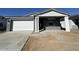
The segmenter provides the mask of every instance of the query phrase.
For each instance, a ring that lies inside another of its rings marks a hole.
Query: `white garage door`
[[[13,21],[13,31],[20,31],[29,30],[33,31],[34,25],[33,26],[33,21]]]

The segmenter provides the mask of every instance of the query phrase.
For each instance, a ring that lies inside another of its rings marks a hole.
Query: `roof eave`
[[[48,10],[35,15],[33,16],[37,16],[48,12],[54,11],[65,15],[71,16],[72,15],[59,11],[55,9],[50,9]]]

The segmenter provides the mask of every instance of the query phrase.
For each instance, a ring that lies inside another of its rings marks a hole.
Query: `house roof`
[[[66,13],[63,12],[55,9],[53,9],[52,8],[47,10],[46,11],[33,13],[31,14],[25,15],[27,16],[31,16],[31,15],[35,16],[40,15],[46,13],[53,11],[66,15],[70,16],[70,14]]]
[[[18,21],[24,21],[29,20],[30,21],[34,19],[34,17],[30,16],[26,17],[28,16],[6,16],[6,18],[10,18],[11,20]]]

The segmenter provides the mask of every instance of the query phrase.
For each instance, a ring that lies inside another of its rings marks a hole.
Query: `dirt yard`
[[[79,51],[79,33],[72,33],[68,32],[70,33],[66,32],[43,32],[39,33],[34,33],[31,35],[30,36],[29,40],[28,40],[22,50],[23,51]]]

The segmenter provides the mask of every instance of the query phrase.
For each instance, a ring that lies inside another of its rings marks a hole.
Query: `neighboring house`
[[[69,18],[73,21],[72,22],[71,30],[79,29],[79,15],[74,15]],[[70,23],[71,25],[71,22]]]
[[[53,9],[49,9],[49,10],[42,12],[37,13],[28,15],[26,16],[17,16],[9,17],[9,16],[5,18],[10,18],[8,22],[7,21],[7,25],[6,29],[7,27],[6,31],[22,31],[27,30],[31,31],[38,32],[45,30],[64,30],[68,32],[70,32],[73,26],[71,25],[74,25],[74,28],[76,26],[72,20],[69,20],[70,15],[59,11]]]
[[[5,31],[7,26],[6,27],[7,23],[7,19],[5,17],[1,16],[0,17],[0,31]]]

